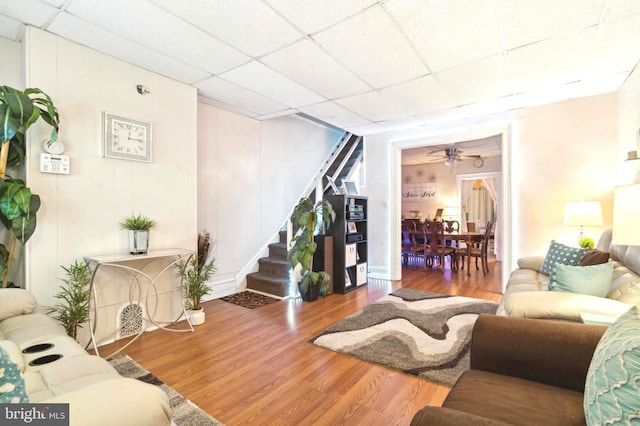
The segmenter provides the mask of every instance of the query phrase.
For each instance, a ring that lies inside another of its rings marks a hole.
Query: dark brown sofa
[[[410,425],[546,425],[585,425],[583,402],[586,375],[595,349],[606,327],[544,320],[517,318],[481,314],[474,327],[471,344],[471,369],[463,374],[452,389],[441,408],[428,406],[417,412]]]

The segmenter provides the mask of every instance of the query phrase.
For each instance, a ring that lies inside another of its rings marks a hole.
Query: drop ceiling
[[[0,36],[19,42],[28,24],[197,88],[201,101],[260,120],[298,112],[362,136],[394,129],[432,124],[555,101],[616,91],[640,59],[640,0],[323,0],[1,0],[0,5]]]

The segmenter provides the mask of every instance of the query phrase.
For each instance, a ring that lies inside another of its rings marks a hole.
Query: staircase
[[[279,231],[279,242],[268,245],[269,252],[269,256],[258,260],[259,266],[258,272],[247,274],[247,288],[261,292],[281,297],[285,297],[289,295],[289,283],[290,265],[287,256],[287,231]]]
[[[342,181],[348,177],[354,165],[359,162],[363,154],[363,137],[361,136],[350,134],[344,145],[337,155],[332,159],[332,163],[327,169],[323,177],[333,177],[335,184],[339,189],[342,184]],[[324,186],[324,195],[334,195],[334,192],[328,184]],[[322,182],[326,182],[325,178]]]
[[[290,266],[287,255],[288,250],[287,243],[287,231],[279,231],[279,243],[269,244],[269,256],[258,260],[259,268],[258,272],[247,274],[247,288],[253,290],[280,297],[289,297],[290,279]],[[326,177],[332,177],[337,187],[341,186],[342,180],[347,178],[353,166],[359,162],[363,154],[363,137],[347,133],[339,150],[331,160],[326,170],[322,175],[322,182],[327,182]],[[330,195],[335,193],[327,183],[324,187],[324,195]],[[314,204],[316,198],[314,190],[307,196]]]

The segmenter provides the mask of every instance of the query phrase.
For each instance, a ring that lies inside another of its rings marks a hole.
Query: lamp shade
[[[618,186],[614,190],[613,233],[612,238],[612,244],[625,245],[640,245],[640,227],[638,223],[640,208],[640,184]]]
[[[569,202],[565,203],[564,214],[564,225],[581,226],[599,226],[603,224],[601,204],[599,201],[580,201],[576,202]]]
[[[459,209],[456,207],[445,207],[444,209],[443,216],[448,217],[458,217],[459,215]]]

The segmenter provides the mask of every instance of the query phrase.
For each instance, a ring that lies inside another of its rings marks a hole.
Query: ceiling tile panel
[[[479,102],[493,98],[506,96],[512,94],[513,89],[506,66],[506,60],[501,54],[482,59],[447,70],[435,74],[435,78],[439,81],[445,91],[451,95],[457,105],[462,105]]]
[[[405,117],[409,114],[384,98],[378,92],[373,91],[337,100],[335,102],[374,122],[379,121],[395,119]]]
[[[260,0],[225,1],[197,0],[182,1],[168,0],[150,0],[151,2],[192,23],[204,31],[214,36],[245,53],[252,56],[259,56],[275,50],[289,44],[302,37],[302,34],[289,23]]]
[[[629,17],[635,14],[640,14],[640,1],[636,0],[611,0],[607,8],[606,9],[606,13],[603,19],[604,21],[613,20]]]
[[[497,54],[501,52],[500,33],[492,2],[472,0],[419,1],[393,0],[385,3],[384,7],[402,28],[432,72],[438,71]]]
[[[503,0],[494,0],[496,11],[503,33],[505,49],[511,49],[573,32],[579,30],[597,25],[604,12],[607,0],[533,0],[524,1]]]
[[[142,68],[164,75],[187,84],[191,84],[210,76],[209,74],[126,39],[108,32],[67,13],[63,13],[57,16],[49,26],[48,30],[63,37]]]
[[[353,126],[368,124],[371,122],[370,121],[359,115],[333,102],[324,102],[324,103],[298,108],[298,110],[313,117],[314,117],[340,128],[345,128]]]
[[[249,112],[256,115],[271,114],[288,108],[285,105],[281,104],[248,90],[216,77],[213,77],[195,84],[203,96],[210,97],[235,108]]]
[[[589,52],[585,69],[585,75],[590,76],[594,76],[612,74],[631,69],[640,61],[640,14],[636,14],[624,19],[620,19],[613,21],[606,21],[601,24],[597,32],[593,46]],[[640,6],[640,0],[636,3]]]
[[[443,90],[439,83],[434,79],[433,75],[428,75],[408,82],[386,88],[379,91],[382,96],[391,102],[407,111],[410,111],[414,114],[449,108],[455,105],[451,96]]]
[[[373,5],[379,2],[376,0],[323,1],[313,0],[265,0],[289,20],[306,34],[313,34],[348,18]]]
[[[0,3],[0,14],[5,16],[37,27],[41,27],[60,11],[58,9],[48,4],[35,0],[2,0]]]
[[[182,20],[147,2],[139,0],[111,0],[107,2],[100,0],[84,0],[79,2],[75,0],[68,8],[69,12],[108,31],[127,39],[135,41],[161,53],[171,56],[192,66],[211,73],[219,73],[248,61],[248,57],[237,50],[232,48]]]
[[[514,87],[514,93],[526,92],[580,80],[585,72],[587,55],[595,39],[595,28],[574,33],[569,36],[561,37],[533,44],[512,50],[507,53],[507,58]]]
[[[56,8],[60,8],[64,5],[65,1],[66,0],[40,0],[42,1],[56,7]]]
[[[0,14],[0,37],[6,38],[15,41],[19,41],[23,27],[23,23],[12,18],[7,17]]]
[[[313,37],[328,53],[347,67],[355,74],[375,88],[379,88],[397,84],[429,73],[428,71],[404,36],[398,29],[383,9],[379,6],[375,6],[354,17],[318,34]]]
[[[318,103],[326,101],[326,99],[282,75],[256,60],[227,72],[219,75],[219,77],[251,90],[273,100],[291,107],[296,107]]]
[[[282,74],[329,99],[335,99],[369,91],[371,88],[348,70],[333,59],[314,42],[307,38],[283,49],[263,57],[261,61]]]

